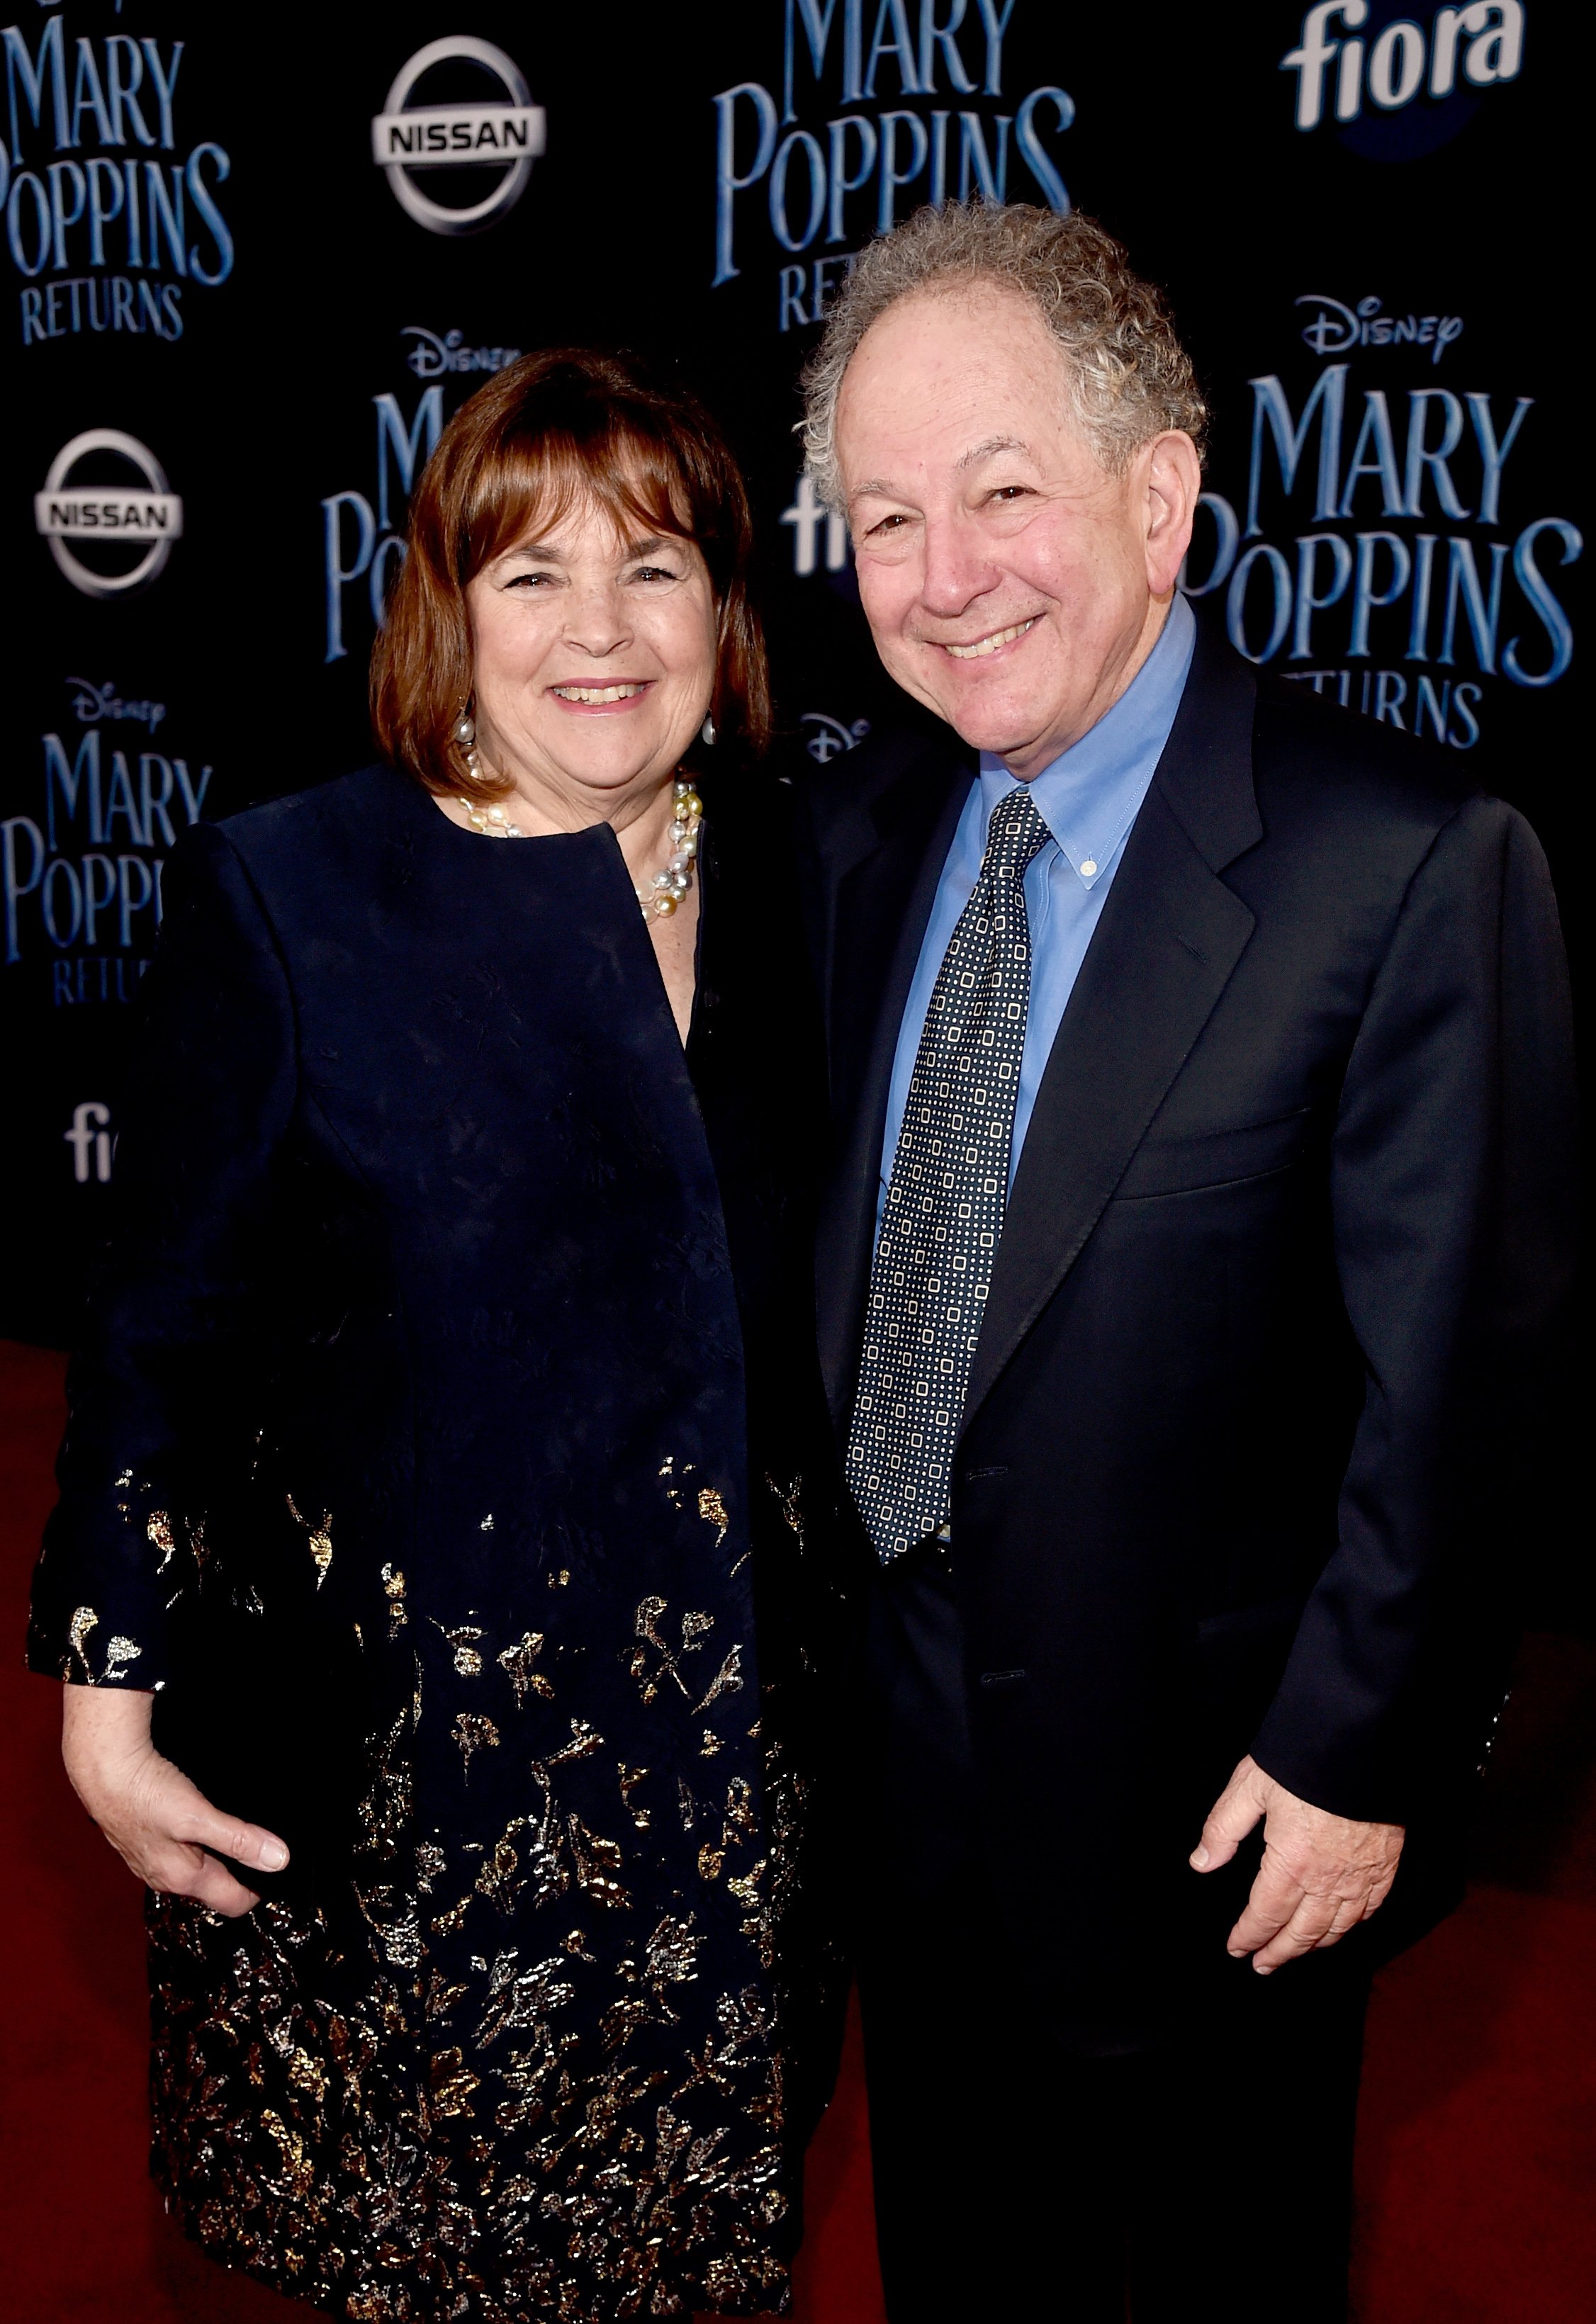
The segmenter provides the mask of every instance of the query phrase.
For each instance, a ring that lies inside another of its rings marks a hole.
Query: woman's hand
[[[278,1871],[288,1862],[289,1849],[276,1835],[219,1812],[178,1767],[161,1755],[151,1741],[152,1693],[146,1691],[66,1684],[64,1690],[62,1755],[70,1782],[88,1812],[138,1878],[152,1890],[190,1897],[228,1918],[243,1915],[260,1901],[208,1849],[265,1871]]]

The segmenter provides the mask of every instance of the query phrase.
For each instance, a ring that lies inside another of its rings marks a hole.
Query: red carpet
[[[1493,1764],[1476,1880],[1466,1908],[1384,1977],[1372,2023],[1360,2148],[1359,2324],[1591,2324],[1596,2301],[1596,1650],[1581,1641],[1539,1637],[1529,1643]],[[0,1849],[11,1905],[0,1920],[0,2316],[32,2324],[287,2324],[309,2312],[211,2267],[170,2230],[144,2179],[143,1996],[138,1892],[77,1807],[59,1766],[55,1687],[17,1670],[28,1571],[51,1494],[49,1466],[61,1417],[60,1358],[0,1342]],[[872,2241],[862,2084],[856,2041],[809,2168],[809,2227],[795,2311],[800,2324],[884,2324]],[[1218,2223],[1209,2265],[1245,2248],[1244,2196],[1233,2221]],[[1238,2302],[1238,2313],[1262,2314],[1256,2289]]]

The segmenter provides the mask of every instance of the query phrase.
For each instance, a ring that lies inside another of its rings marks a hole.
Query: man
[[[1499,1696],[1515,1486],[1564,1265],[1569,1101],[1563,956],[1543,857],[1517,814],[1467,789],[1455,761],[1277,686],[1203,640],[1176,586],[1199,489],[1204,405],[1160,301],[1091,222],[1013,207],[923,212],[863,255],[807,375],[808,459],[823,496],[849,517],[863,605],[887,670],[951,733],[873,741],[814,782],[815,900],[841,1144],[820,1248],[822,1343],[853,1499],[874,1556],[863,1702],[862,1975],[881,2246],[891,2324],[993,2318],[1187,2319],[1344,2315],[1351,2155],[1363,2009],[1372,1960],[1442,1908],[1451,1831]]]

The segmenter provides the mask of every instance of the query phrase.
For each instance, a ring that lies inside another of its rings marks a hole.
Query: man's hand
[[[219,1812],[180,1769],[156,1751],[151,1740],[152,1694],[146,1691],[67,1684],[63,1689],[63,1759],[75,1792],[105,1836],[139,1878],[153,1890],[188,1896],[225,1916],[239,1917],[259,1903],[259,1896],[234,1877],[217,1856],[272,1872],[286,1865],[290,1851],[276,1835]]]
[[[1228,1948],[1233,1958],[1253,1955],[1252,1967],[1261,1976],[1311,1950],[1332,1945],[1380,1906],[1392,1886],[1404,1842],[1403,1826],[1350,1821],[1314,1807],[1284,1789],[1247,1757],[1240,1763],[1208,1817],[1190,1863],[1202,1873],[1226,1864],[1262,1816],[1265,1822],[1265,1851],[1245,1909],[1229,1935]]]

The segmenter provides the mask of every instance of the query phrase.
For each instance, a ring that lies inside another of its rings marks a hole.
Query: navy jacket
[[[1276,687],[1204,643],[1056,1038],[1017,1173],[957,1452],[951,1519],[984,1887],[1010,1959],[1029,1964],[1084,2040],[1112,2042],[1141,2024],[1173,1932],[1228,1926],[1256,1858],[1203,1886],[1185,1866],[1207,1809],[1244,1752],[1298,1795],[1336,1813],[1413,1826],[1407,1898],[1417,1904],[1428,1846],[1481,1756],[1510,1641],[1505,1582],[1532,1546],[1515,1531],[1516,1487],[1535,1454],[1537,1394],[1569,1274],[1572,1110],[1568,1003],[1557,918],[1541,850],[1517,812],[1466,790],[1455,759]],[[835,1114],[842,1128],[820,1243],[821,1353],[837,1429],[847,1428],[871,1253],[884,1109],[900,1015],[941,865],[975,762],[953,737],[881,739],[828,768],[809,791]]]
[[[819,2017],[823,1943],[807,1862],[832,1591],[833,1461],[812,1333],[812,1149],[823,1102],[798,928],[781,910],[779,795],[752,776],[709,785],[695,1019],[684,1052],[621,853],[608,826],[515,844],[460,831],[406,778],[378,768],[193,833],[174,860],[118,1151],[115,1231],[71,1377],[60,1493],[34,1585],[32,1664],[75,1683],[156,1689],[155,1738],[222,1808],[281,1831],[293,1860],[259,1911],[235,1923],[165,1899],[152,1915],[159,2167],[176,2206],[226,2258],[331,2307],[381,2275],[408,2315],[459,2315],[479,2277],[583,2312],[623,2279],[656,2305],[768,2304],[795,2236],[798,2157],[830,2063]]]

